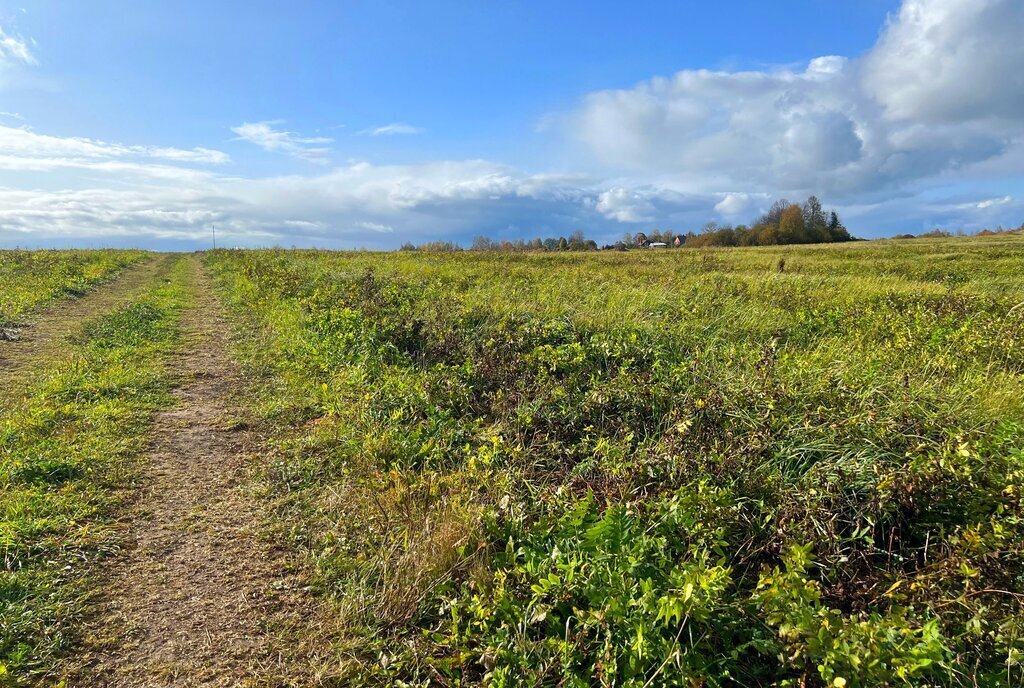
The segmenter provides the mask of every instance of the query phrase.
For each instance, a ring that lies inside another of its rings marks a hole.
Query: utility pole
[[[213,249],[216,250],[216,231],[215,224],[212,224],[213,240]]]

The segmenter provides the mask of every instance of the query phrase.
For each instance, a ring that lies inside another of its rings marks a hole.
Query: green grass
[[[36,251],[2,250],[0,254],[0,327],[18,324],[25,316],[46,303],[62,298],[80,295],[127,266],[144,259],[148,255],[141,251],[121,250],[81,251]]]
[[[360,684],[688,686],[707,685],[1005,685],[1024,680],[1024,305],[1024,239],[1001,237],[817,246],[586,255],[391,254],[276,251],[211,253],[207,258],[237,316],[243,357],[263,384],[257,412],[276,441],[262,474],[266,494],[276,504],[279,534],[304,553],[339,623],[309,641],[331,646],[337,680]]]
[[[0,686],[43,675],[75,642],[77,623],[85,611],[98,561],[115,551],[120,543],[114,519],[134,489],[138,476],[137,456],[143,445],[151,413],[169,402],[168,380],[163,368],[164,356],[177,342],[177,316],[186,297],[181,260],[166,273],[169,279],[154,286],[133,302],[88,324],[74,339],[66,358],[44,362],[20,397],[8,399],[0,410]]]

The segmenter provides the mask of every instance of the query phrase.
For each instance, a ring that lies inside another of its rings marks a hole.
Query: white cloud
[[[198,195],[180,190],[176,194],[176,202],[169,204],[168,197],[137,191],[119,191],[107,189],[92,189],[51,192],[0,190],[0,225],[3,234],[14,233],[26,236],[69,237],[80,239],[123,237],[196,240],[209,234],[208,224],[216,222],[221,233],[221,221],[226,219],[225,213],[201,206]]]
[[[425,132],[423,128],[400,122],[396,122],[390,124],[374,128],[366,129],[359,132],[360,135],[380,136],[405,135],[413,135]]]
[[[150,157],[182,162],[205,163],[211,163],[218,164],[227,162],[231,159],[227,154],[216,150],[200,147],[189,149],[184,149],[161,147],[144,148],[144,154]]]
[[[882,104],[888,117],[895,119],[912,119],[919,122],[954,122],[1006,118],[1019,124],[1024,112],[1024,81],[1021,77],[1021,68],[1024,63],[1024,3],[1019,0],[905,0],[898,13],[890,19],[880,40],[864,60],[864,89]]]
[[[985,209],[1009,203],[1013,201],[1012,196],[1002,196],[1004,197],[985,199],[973,204],[974,207],[980,209]]]
[[[671,175],[695,188],[711,190],[724,186],[779,195],[816,193],[838,198],[886,191],[999,158],[1015,172],[1024,172],[1024,160],[1009,161],[1004,154],[1024,137],[1024,79],[1019,78],[1024,55],[1024,4],[1019,0],[906,0],[899,14],[892,18],[876,46],[860,59],[826,56],[810,60],[806,67],[743,72],[688,70],[646,81],[630,89],[590,93],[566,122],[566,130],[612,172]]]
[[[333,139],[325,137],[306,137],[295,133],[273,128],[281,121],[276,120],[251,123],[247,122],[231,128],[238,138],[252,143],[269,152],[281,153],[319,164],[328,164],[330,151],[326,144],[332,143]]]
[[[730,185],[808,185],[819,172],[850,174],[844,168],[858,160],[863,141],[854,116],[857,105],[842,97],[849,77],[843,65],[834,64],[832,72],[823,72],[817,63],[804,71],[740,72],[683,71],[669,78],[656,78],[628,90],[604,91],[590,94],[570,122],[571,130],[597,158],[614,168],[642,173],[654,171],[700,178],[709,183],[738,182]]]
[[[770,197],[766,194],[753,194],[741,192],[730,192],[724,194],[719,202],[715,204],[714,209],[722,215],[731,218],[735,218],[748,214],[759,205],[765,204]]]
[[[655,219],[656,213],[654,205],[648,196],[637,191],[619,187],[615,187],[599,194],[596,209],[606,217],[628,223],[649,222]]]
[[[0,68],[9,65],[17,63],[29,65],[35,65],[37,62],[28,42],[20,36],[10,35],[5,32],[2,26],[0,26]]]
[[[62,167],[61,161],[72,166],[82,166],[94,161],[131,158],[166,160],[177,162],[221,164],[228,162],[229,158],[224,152],[203,148],[182,149],[176,148],[119,144],[79,137],[59,137],[35,133],[26,127],[12,127],[0,125],[0,156],[5,156],[11,169],[14,161],[24,157],[28,166],[33,168],[48,161]]]
[[[322,223],[318,222],[303,220],[296,220],[284,220],[283,223],[285,226],[308,230],[323,230],[324,226]]]
[[[0,171],[33,172],[55,172],[61,170],[81,171],[115,176],[119,175],[136,178],[127,180],[139,182],[157,180],[181,182],[195,182],[209,179],[212,175],[207,171],[174,165],[113,160],[94,160],[79,158],[63,158],[57,157],[39,158],[20,156],[0,155]]]
[[[365,221],[354,224],[357,229],[380,233],[390,233],[394,232],[394,228],[392,226],[380,223]]]

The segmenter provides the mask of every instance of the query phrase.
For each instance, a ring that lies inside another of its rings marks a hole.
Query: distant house
[[[652,249],[659,248],[668,248],[668,244],[663,242],[648,242],[647,247]]]
[[[677,247],[682,247],[685,243],[686,239],[683,235],[679,234],[674,237],[674,238],[672,243],[674,247],[679,248]]]

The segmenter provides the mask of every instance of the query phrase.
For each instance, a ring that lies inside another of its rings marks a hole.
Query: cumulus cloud
[[[425,132],[423,128],[400,122],[396,122],[390,124],[374,128],[367,129],[359,132],[362,135],[378,136],[411,135]]]
[[[571,129],[597,158],[614,167],[637,172],[652,170],[736,185],[803,187],[821,183],[820,175],[830,176],[831,186],[857,184],[861,154],[872,133],[862,127],[861,105],[846,97],[852,76],[846,61],[830,60],[826,63],[813,62],[804,71],[742,72],[685,71],[668,78],[657,78],[627,90],[603,91],[589,95],[571,121]]]
[[[237,135],[238,139],[250,142],[269,152],[280,153],[319,164],[329,164],[330,149],[327,144],[333,143],[333,139],[325,137],[308,137],[275,128],[282,121],[275,120],[250,123],[246,122],[230,129]]]
[[[731,192],[723,194],[719,202],[715,204],[714,209],[724,217],[733,218],[740,217],[749,214],[760,206],[768,204],[770,198],[768,194],[753,194],[742,192]]]
[[[886,116],[895,119],[912,119],[919,122],[961,122],[1005,117],[1019,124],[1024,111],[1024,78],[1021,71],[1024,59],[1024,4],[1018,0],[905,0],[898,13],[890,19],[878,43],[864,59],[864,89],[883,106]]]
[[[716,195],[684,192],[668,187],[651,184],[636,186],[613,185],[607,188],[602,184],[603,190],[596,193],[595,209],[603,218],[625,224],[667,223],[692,228],[704,224],[718,208],[720,198]]]
[[[646,222],[655,219],[655,208],[649,197],[636,191],[619,187],[615,187],[601,193],[598,197],[596,209],[606,217],[612,218],[622,222]]]
[[[892,189],[998,158],[1024,137],[1024,83],[1019,66],[1024,63],[1024,5],[1018,0],[906,0],[899,13],[891,18],[877,44],[859,59],[828,55],[814,59],[801,69],[783,68],[747,72],[685,70],[668,77],[657,77],[632,88],[591,93],[568,119],[568,130],[598,159],[612,169],[634,172],[653,170],[710,187],[726,185],[779,194],[817,193],[841,199]],[[1024,172],[1024,161],[1016,161],[1016,172]]]

